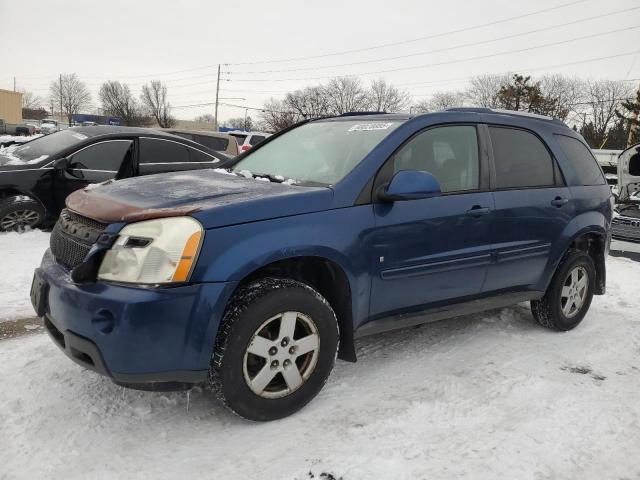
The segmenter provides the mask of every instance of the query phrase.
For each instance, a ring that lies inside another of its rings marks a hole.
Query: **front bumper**
[[[226,304],[236,284],[232,282],[194,284],[170,288],[140,288],[98,282],[83,284],[74,284],[67,270],[55,262],[51,253],[47,250],[40,267],[35,271],[32,293],[34,305],[54,343],[63,350],[68,357],[85,367],[112,378],[119,384],[142,384],[154,382],[196,383],[205,380],[219,323]]]

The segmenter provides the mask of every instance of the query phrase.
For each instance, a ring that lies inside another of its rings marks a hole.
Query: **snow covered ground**
[[[358,342],[358,364],[339,362],[323,392],[308,406],[293,417],[266,424],[249,423],[230,414],[199,387],[188,392],[156,393],[126,390],[70,362],[43,333],[0,342],[0,479],[42,478],[154,478],[289,479],[331,478],[356,479],[546,478],[625,479],[640,478],[640,297],[637,293],[640,264],[624,258],[608,258],[608,295],[596,297],[584,322],[572,332],[556,333],[537,326],[524,305],[367,338]],[[39,243],[38,233],[32,232],[26,245]]]
[[[43,254],[49,245],[49,233],[38,230],[34,230],[23,233],[0,233],[0,252],[2,256],[0,263],[0,322],[21,318],[33,316],[34,312],[29,299],[29,292],[34,269],[39,266]]]

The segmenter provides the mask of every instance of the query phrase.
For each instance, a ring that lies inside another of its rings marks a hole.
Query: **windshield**
[[[254,151],[235,165],[234,172],[247,171],[257,174],[267,174],[281,176],[305,183],[332,185],[344,178],[375,146],[402,122],[396,121],[351,119],[336,121],[317,121],[300,126],[273,140]]]
[[[49,157],[88,138],[86,135],[69,129],[32,140],[19,147],[12,150],[11,156],[24,162],[33,163],[44,160]]]

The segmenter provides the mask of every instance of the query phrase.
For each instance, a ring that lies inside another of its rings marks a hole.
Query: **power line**
[[[384,48],[394,46],[403,45],[416,42],[470,31],[511,21],[560,9],[566,7],[586,2],[591,0],[577,0],[574,1],[535,11],[486,23],[435,34],[399,41],[360,48],[309,56],[294,57],[283,59],[253,61],[247,62],[230,64],[234,66],[275,63],[293,62],[295,61],[315,59],[361,52]]]
[[[477,56],[474,56],[456,60],[438,62],[429,64],[416,65],[412,66],[366,72],[356,74],[342,75],[348,77],[404,71],[453,64],[505,55],[515,53],[520,53],[537,49],[560,45],[597,37],[638,29],[640,25],[577,37],[570,39],[559,41],[512,50]],[[278,82],[308,80],[314,80],[332,78],[336,75],[323,76],[273,79],[231,79],[235,82]]]
[[[626,9],[594,16],[541,28],[480,41],[474,41],[457,45],[402,55],[385,57],[376,59],[330,65],[306,67],[302,67],[290,69],[251,71],[235,71],[231,74],[254,74],[277,73],[320,70],[330,68],[338,68],[348,66],[385,62],[385,61],[402,59],[443,52],[505,40],[542,32],[577,24],[582,23],[596,19],[600,19],[618,14],[640,9],[640,5]]]

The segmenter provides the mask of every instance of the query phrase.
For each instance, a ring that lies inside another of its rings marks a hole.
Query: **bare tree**
[[[367,109],[368,102],[367,93],[357,78],[349,77],[337,77],[332,79],[329,83],[323,90],[328,99],[330,113],[338,115],[349,112],[362,111]]]
[[[287,107],[283,101],[279,101],[272,98],[264,104],[261,114],[262,123],[264,124],[264,129],[275,132],[282,130],[298,122],[304,118],[298,112],[287,111]]]
[[[91,96],[87,87],[82,81],[80,81],[76,74],[62,74],[57,81],[53,81],[50,86],[50,95],[52,103],[54,102],[61,107],[61,113],[66,116],[70,125],[72,121],[72,116],[80,112],[81,110],[89,107],[91,103]]]
[[[486,74],[473,77],[470,82],[470,86],[465,92],[466,99],[471,106],[479,107],[496,108],[500,107],[499,93],[502,86],[509,83],[510,79],[509,74]]]
[[[584,97],[585,109],[581,114],[582,119],[581,132],[592,148],[599,148],[606,143],[609,130],[614,126],[618,117],[615,112],[620,110],[623,102],[633,97],[634,91],[632,86],[623,81],[603,80],[593,80],[585,82]]]
[[[569,121],[574,120],[581,110],[581,104],[583,100],[584,82],[577,78],[568,77],[558,74],[544,75],[540,81],[540,88],[543,95],[547,98],[553,100],[553,107],[549,113],[552,117],[565,121]]]
[[[37,110],[41,108],[43,103],[41,98],[29,91],[24,90],[20,93],[22,93],[22,108],[24,109]]]
[[[460,107],[464,105],[465,97],[464,93],[455,91],[453,92],[435,92],[428,100],[421,102],[411,110],[415,112],[429,112],[445,110],[448,108],[456,107]]]
[[[124,125],[131,126],[139,126],[149,124],[149,118],[143,115],[140,107],[132,94],[128,85],[115,81],[107,81],[100,86],[99,96],[104,114],[120,117]]]
[[[395,112],[403,110],[407,108],[411,101],[411,97],[409,93],[399,89],[389,84],[382,79],[372,81],[367,93],[367,109],[380,112]]]
[[[167,99],[167,86],[160,81],[155,80],[142,87],[141,100],[142,104],[149,112],[149,113],[156,121],[161,128],[168,128],[175,125],[175,119],[171,115],[171,106]]]
[[[239,117],[231,118],[223,122],[223,126],[230,128],[249,131],[253,130],[254,120],[249,116],[245,117]]]
[[[302,118],[316,118],[332,114],[330,99],[325,88],[321,86],[309,87],[286,94],[281,109],[293,112]]]
[[[196,123],[197,122],[204,123],[214,123],[215,119],[215,117],[211,114],[204,114],[195,118]]]

